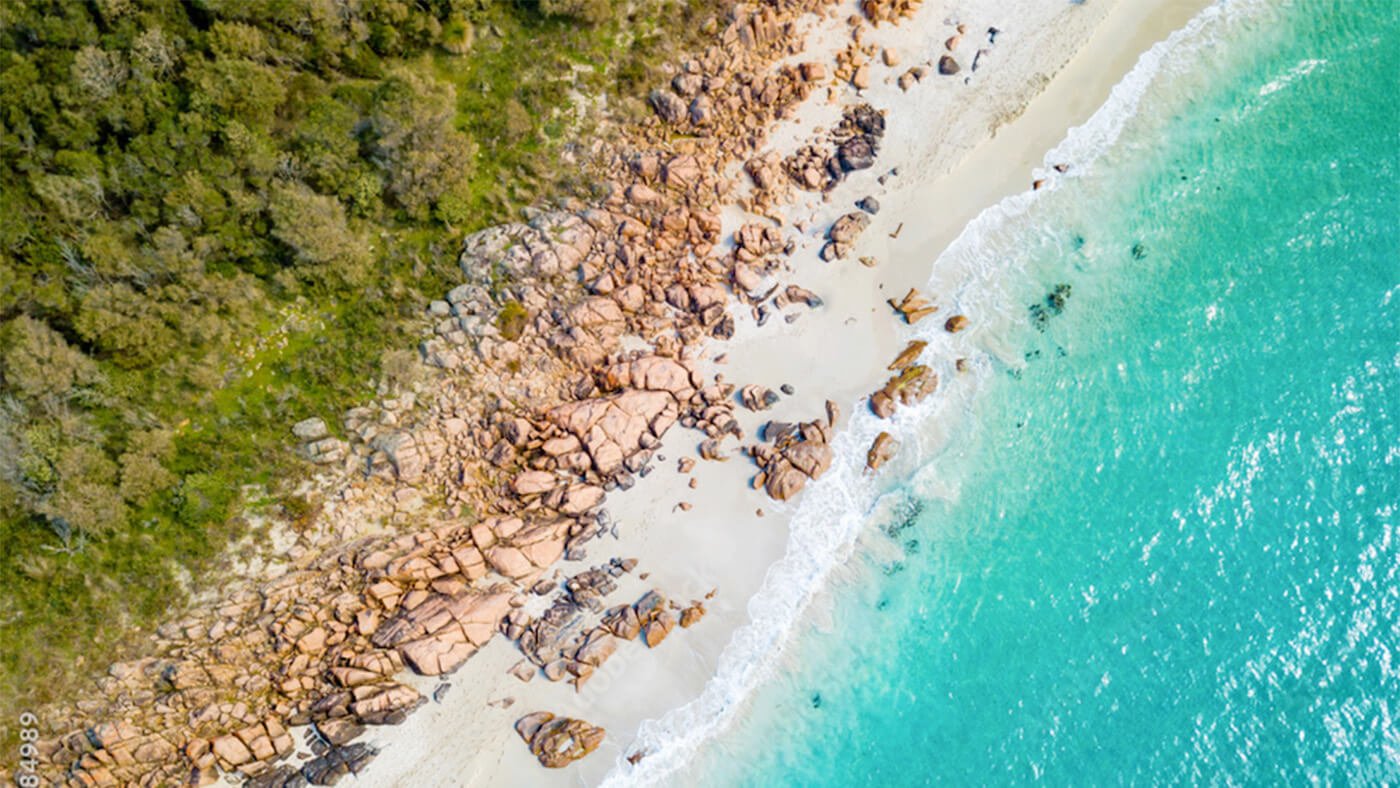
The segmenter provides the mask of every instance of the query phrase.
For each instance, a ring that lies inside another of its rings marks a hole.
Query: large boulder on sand
[[[788,465],[776,469],[768,473],[765,482],[765,490],[770,497],[776,500],[785,501],[795,496],[804,486],[809,477],[792,466]]]
[[[605,730],[578,719],[557,717],[547,712],[537,712],[521,718],[516,724],[516,731],[528,745],[541,764],[548,768],[561,768],[592,753],[601,743],[605,735]]]

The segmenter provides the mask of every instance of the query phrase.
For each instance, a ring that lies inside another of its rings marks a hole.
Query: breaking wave
[[[833,442],[835,461],[826,476],[810,486],[793,509],[786,555],[769,569],[761,589],[748,603],[749,622],[736,632],[719,659],[717,670],[700,695],[687,704],[641,726],[635,744],[622,754],[602,783],[609,787],[654,784],[686,767],[705,742],[731,725],[752,694],[772,675],[810,603],[855,550],[862,533],[882,508],[883,486],[864,471],[865,450],[882,430],[888,430],[903,443],[899,467],[885,472],[888,479],[925,465],[946,443],[946,437],[956,426],[969,423],[977,393],[994,373],[996,361],[1016,362],[996,347],[997,325],[978,332],[985,346],[975,348],[967,334],[950,335],[931,325],[910,332],[929,343],[930,357],[943,360],[966,355],[972,362],[969,374],[954,374],[952,362],[932,362],[944,385],[922,405],[901,410],[892,421],[881,421],[862,406]],[[975,217],[933,265],[945,275],[952,270],[963,284],[952,296],[962,311],[1024,321],[1024,313],[1006,309],[1006,281],[1016,273],[1017,256],[1005,253],[1024,244],[1025,234],[1037,232],[1030,222],[1018,221],[1061,180],[1091,174],[1095,162],[1112,149],[1154,85],[1192,68],[1198,54],[1225,38],[1232,23],[1248,17],[1267,3],[1220,0],[1142,55],[1130,73],[1113,89],[1107,101],[1085,124],[1071,130],[1064,141],[1046,155],[1042,173],[1050,188],[1012,195]],[[626,761],[627,751],[646,754],[636,764]],[[1069,165],[1061,174],[1053,164]]]

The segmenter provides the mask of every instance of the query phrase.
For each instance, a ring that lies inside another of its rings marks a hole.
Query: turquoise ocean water
[[[774,583],[775,594],[823,576],[826,590],[798,616],[792,638],[756,630],[702,704],[645,733],[675,784],[764,786],[1049,783],[1400,784],[1400,75],[1400,4],[1390,0],[1287,0],[1222,5],[1197,20],[1058,154],[1075,165],[1049,192],[1020,198],[982,218],[938,263],[966,271],[958,301],[987,325],[961,345],[933,330],[930,357],[972,351],[977,369],[961,378],[944,364],[942,399],[895,423],[905,440],[905,462],[871,488],[853,492],[856,476],[833,480],[806,514],[812,544],[857,537],[832,574],[813,556]],[[756,599],[755,616],[773,625],[779,611]],[[723,717],[733,722],[709,736],[689,735]],[[869,436],[859,434],[844,450],[858,456]]]

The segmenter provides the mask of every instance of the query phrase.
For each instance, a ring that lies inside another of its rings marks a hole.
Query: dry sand
[[[764,421],[817,419],[830,398],[848,415],[884,379],[884,366],[900,347],[905,334],[884,300],[929,282],[934,260],[970,219],[1005,196],[1028,189],[1045,153],[1091,115],[1143,51],[1186,23],[1209,0],[1092,0],[1088,3],[967,0],[958,3],[928,2],[910,22],[873,31],[869,39],[898,50],[904,61],[894,68],[877,67],[875,84],[859,95],[843,85],[834,103],[821,90],[772,136],[773,148],[786,152],[809,140],[815,127],[833,125],[843,106],[862,100],[889,111],[887,135],[876,167],[850,176],[824,199],[806,194],[783,213],[790,223],[806,223],[782,282],[806,286],[826,300],[821,308],[789,307],[794,324],[777,314],[761,329],[743,311],[734,340],[710,347],[708,354],[728,354],[729,363],[708,365],[730,382],[797,389],[766,413],[736,413],[750,440]],[[606,502],[619,534],[589,545],[592,563],[621,555],[641,562],[607,603],[631,602],[653,586],[683,604],[717,588],[704,619],[690,629],[678,629],[655,649],[628,642],[580,690],[539,677],[524,685],[505,671],[522,657],[512,642],[498,637],[446,682],[453,685],[440,703],[430,703],[398,727],[373,730],[366,739],[384,751],[353,783],[373,786],[588,785],[597,784],[631,745],[640,724],[688,702],[700,693],[734,632],[748,620],[746,605],[787,545],[787,514],[797,502],[777,505],[749,486],[756,469],[730,440],[729,462],[698,462],[692,474],[679,474],[676,459],[695,456],[699,435],[677,427],[666,436],[654,471],[631,490],[612,494]],[[604,726],[609,734],[598,752],[562,770],[545,770],[535,761],[511,727],[521,715],[543,710]],[[868,193],[883,205],[849,259],[825,264],[817,256],[826,227]],[[955,77],[931,76],[905,94],[894,85],[896,76],[919,61],[935,61],[952,29],[948,21],[967,23],[969,33],[956,53],[965,70]],[[825,60],[847,40],[848,3],[825,20],[814,20],[803,60]],[[974,74],[967,68],[989,25],[1002,31]],[[726,213],[726,231],[752,218],[735,209]],[[428,695],[442,682],[431,678],[407,678]],[[586,561],[558,567],[570,575],[592,565]],[[901,173],[880,187],[876,177],[894,168]],[[866,269],[855,258],[876,257],[879,266]]]

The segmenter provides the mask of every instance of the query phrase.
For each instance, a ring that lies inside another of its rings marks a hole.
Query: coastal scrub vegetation
[[[0,586],[0,707],[22,708],[54,699],[135,642],[215,570],[221,551],[246,532],[247,490],[258,489],[267,515],[294,522],[305,518],[308,505],[290,492],[304,468],[291,452],[288,426],[309,415],[334,416],[371,397],[417,339],[414,323],[427,300],[455,283],[457,242],[468,232],[511,218],[527,203],[588,188],[561,159],[593,127],[589,97],[607,96],[611,113],[634,111],[663,59],[697,35],[716,4],[690,0],[351,0],[19,0],[0,4]]]

